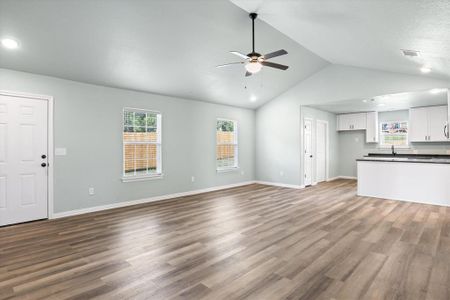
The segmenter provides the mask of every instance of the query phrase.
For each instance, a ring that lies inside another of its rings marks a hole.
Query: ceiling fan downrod
[[[249,15],[252,20],[252,53],[255,53],[255,29],[254,24],[255,20],[257,17],[257,13],[250,13]]]

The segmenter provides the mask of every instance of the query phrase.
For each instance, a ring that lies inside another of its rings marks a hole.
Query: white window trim
[[[122,182],[129,182],[144,181],[155,180],[164,178],[164,176],[161,172],[161,174],[150,175],[132,176],[124,176],[121,178]]]
[[[223,118],[217,118],[215,123],[216,133],[216,143],[215,147],[216,159],[216,172],[219,173],[224,173],[228,172],[237,171],[240,169],[239,164],[239,149],[238,134],[239,130],[238,126],[238,122],[235,120]],[[217,146],[219,145],[233,145],[235,150],[235,162],[234,166],[224,167],[217,167]],[[234,124],[234,143],[230,144],[231,143],[223,143],[219,144],[217,140],[217,122],[220,121],[224,121],[233,122]]]
[[[125,112],[141,112],[152,113],[157,115],[157,127],[156,125],[157,133],[157,142],[124,142],[122,137],[122,174],[121,178],[122,182],[146,181],[147,180],[163,179],[162,167],[162,116],[161,112],[153,110],[136,108],[124,107],[122,113],[122,136],[125,126]],[[157,151],[157,171],[160,171],[153,174],[139,175],[125,175],[125,144],[148,144],[155,145],[159,146],[159,151]]]
[[[391,149],[392,145],[382,144],[383,139],[382,138],[385,134],[382,133],[382,125],[385,123],[404,123],[406,122],[408,126],[408,131],[406,134],[406,145],[400,146],[394,146],[396,150],[397,149],[410,149],[409,136],[409,121],[407,120],[402,121],[398,120],[394,120],[392,121],[381,121],[379,124],[379,143],[378,148],[381,149]]]

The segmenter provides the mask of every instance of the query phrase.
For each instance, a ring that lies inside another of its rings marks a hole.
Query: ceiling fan
[[[255,52],[255,35],[254,22],[257,17],[257,13],[250,13],[249,16],[252,21],[252,52],[246,55],[237,51],[231,51],[229,52],[240,57],[245,60],[243,61],[230,63],[219,65],[218,64],[217,68],[226,67],[238,64],[245,64],[246,71],[245,76],[250,76],[255,73],[259,72],[263,66],[270,67],[282,70],[287,70],[288,66],[280,64],[267,61],[269,59],[283,55],[288,54],[288,52],[283,49],[276,51],[263,55]]]

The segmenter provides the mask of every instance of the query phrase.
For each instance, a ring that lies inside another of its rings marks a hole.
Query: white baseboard
[[[300,185],[287,184],[274,182],[260,181],[256,181],[257,184],[267,185],[283,187],[297,189],[302,189],[306,186]]]
[[[326,180],[329,181],[331,181],[339,179],[346,179],[357,180],[357,177],[349,176],[335,176],[337,177],[333,177]]]
[[[175,198],[187,196],[221,190],[231,188],[243,186],[256,183],[256,181],[245,181],[247,182],[242,182],[228,185],[218,186],[202,189],[184,192],[170,194],[141,199],[129,201],[110,204],[92,207],[80,209],[57,213],[53,213],[50,219],[53,219],[65,217],[78,215],[88,213],[101,211],[109,209],[124,207],[128,206],[159,201]]]

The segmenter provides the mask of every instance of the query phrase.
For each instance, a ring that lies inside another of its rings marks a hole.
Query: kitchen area
[[[336,115],[336,131],[330,134],[336,135],[338,142],[330,151],[335,151],[339,160],[336,174],[340,177],[357,179],[357,192],[359,196],[450,206],[450,144],[448,123],[450,114],[449,109],[450,96],[448,88],[438,88],[425,91],[394,94],[378,96],[367,99],[357,99],[312,106],[318,110],[325,111]]]

